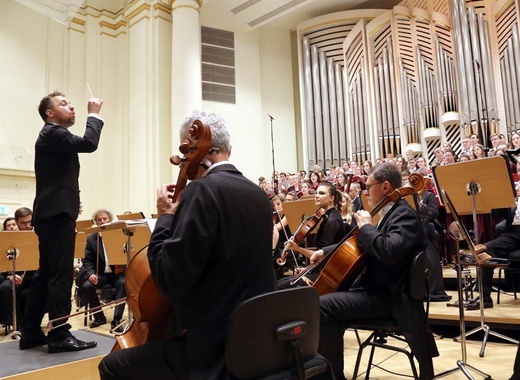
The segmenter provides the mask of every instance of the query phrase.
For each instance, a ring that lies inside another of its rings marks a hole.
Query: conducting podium
[[[38,239],[34,231],[0,231],[0,272],[6,272],[10,271],[14,274],[18,271],[23,271],[23,275],[27,271],[33,271],[38,270],[39,262]],[[13,331],[1,340],[9,338],[20,338],[20,333],[17,324],[17,301],[16,286],[12,286],[12,315]]]

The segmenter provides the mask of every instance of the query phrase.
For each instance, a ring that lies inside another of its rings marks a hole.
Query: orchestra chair
[[[497,304],[500,304],[500,299],[502,276],[502,271],[504,274],[504,280],[508,281],[506,277],[508,272],[510,274],[511,284],[514,295],[514,299],[517,300],[517,294],[515,286],[515,275],[520,274],[520,250],[517,250],[510,253],[507,258],[507,263],[510,264],[506,267],[500,267],[498,273],[497,296]]]
[[[254,297],[237,306],[230,318],[229,328],[226,344],[226,366],[233,379],[245,380],[250,379],[288,380],[292,379],[303,380],[327,373],[327,378],[336,379],[327,360],[317,352],[319,337],[319,325],[320,321],[319,298],[317,290],[311,287],[298,287],[268,293]]]
[[[418,371],[415,364],[413,355],[409,349],[390,344],[391,340],[407,343],[406,340],[402,335],[399,327],[394,319],[380,319],[356,321],[349,323],[348,328],[354,329],[359,343],[360,341],[357,330],[367,330],[372,332],[366,340],[360,344],[352,379],[356,379],[357,377],[363,352],[366,347],[371,347],[369,359],[366,372],[365,379],[369,379],[371,367],[377,367],[386,371],[385,369],[373,363],[374,354],[376,348],[383,349],[405,354],[409,360],[414,379],[419,379]],[[409,282],[410,295],[416,300],[422,300],[426,299],[426,316],[423,322],[426,326],[428,322],[429,302],[429,289],[428,282],[430,273],[427,267],[427,256],[425,250],[415,256],[410,267]],[[403,376],[410,376],[403,374]]]

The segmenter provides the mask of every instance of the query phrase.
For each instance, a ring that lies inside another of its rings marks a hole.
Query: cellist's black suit
[[[426,248],[423,230],[415,212],[408,204],[406,200],[400,199],[386,214],[377,227],[367,224],[361,227],[357,236],[358,246],[366,257],[366,271],[362,278],[363,290],[357,290],[331,293],[320,297],[321,309],[321,319],[319,352],[330,361],[337,378],[344,379],[343,370],[343,335],[350,322],[380,318],[395,318],[420,365],[421,379],[433,379],[432,357],[439,355],[432,335],[420,321],[425,321],[425,314],[422,302],[414,300],[410,295],[407,286],[409,267],[413,257]]]
[[[174,317],[174,336],[165,338],[161,341],[113,352],[101,362],[99,368],[102,379],[191,379],[206,380],[227,378],[224,353],[228,318],[238,304],[256,295],[275,290],[275,275],[271,260],[272,226],[272,213],[269,201],[263,190],[247,179],[232,164],[224,163],[215,167],[205,176],[190,182],[183,192],[176,214],[164,214],[158,218],[148,249],[148,256],[153,277],[158,289],[172,302]]]

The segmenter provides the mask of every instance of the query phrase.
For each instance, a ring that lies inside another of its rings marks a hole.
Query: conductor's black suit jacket
[[[89,115],[87,119],[87,127],[83,137],[73,135],[68,129],[53,123],[46,123],[40,132],[35,145],[36,196],[34,201],[32,223],[35,226],[43,220],[64,213],[73,220],[77,219],[80,204],[79,191],[79,176],[80,166],[78,154],[92,152],[97,149],[103,124],[103,120]]]

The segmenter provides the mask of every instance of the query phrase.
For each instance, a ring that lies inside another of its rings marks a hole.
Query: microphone
[[[271,120],[272,122],[274,120],[274,116],[273,118],[270,114],[267,114]]]

